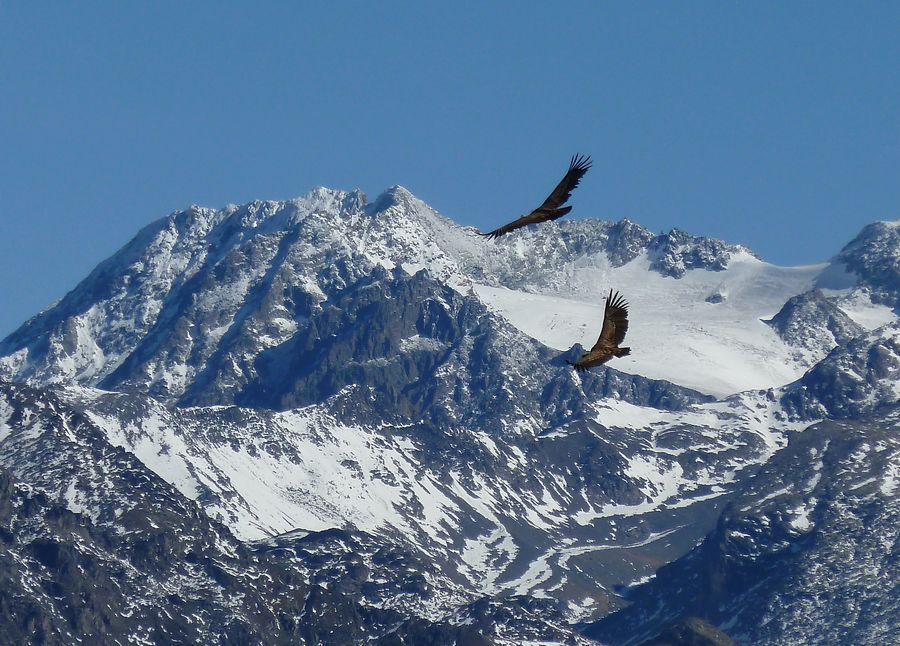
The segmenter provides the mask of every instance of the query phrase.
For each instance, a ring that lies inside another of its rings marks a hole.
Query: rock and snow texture
[[[775,317],[768,322],[784,341],[796,349],[796,362],[810,366],[818,362],[832,349],[862,334],[866,328],[858,324],[833,301],[826,298],[821,290],[814,289],[789,299]]]
[[[832,271],[825,278],[840,274],[841,270],[855,278],[855,282],[871,291],[872,301],[896,308],[900,303],[900,220],[875,222],[864,228],[860,234],[844,247],[832,262]],[[823,279],[823,286],[827,287],[829,281]]]
[[[3,582],[3,602],[0,606],[0,642],[7,644],[44,643],[339,644],[361,643],[396,644],[398,633],[409,643],[454,644],[587,643],[569,628],[554,605],[535,607],[526,600],[510,598],[484,610],[478,596],[451,581],[416,550],[354,529],[291,533],[256,543],[237,540],[227,528],[206,516],[198,505],[148,469],[133,454],[109,443],[101,430],[88,417],[48,392],[0,381],[0,578]]]
[[[828,356],[806,373],[799,381],[785,389],[782,401],[788,412],[810,420],[825,418],[851,419],[870,414],[881,408],[895,405],[900,398],[900,322],[895,322],[855,338],[831,351]]]
[[[866,299],[859,300],[859,288],[881,304],[891,279],[875,269],[884,263],[891,240],[865,235],[828,266],[781,268],[762,262],[744,248],[675,231],[657,236],[630,221],[562,220],[489,242],[438,214],[399,186],[367,205],[363,194],[316,189],[302,198],[283,202],[258,202],[216,210],[194,207],[149,225],[122,250],[103,263],[58,304],[31,320],[0,344],[0,377],[39,384],[72,382],[111,389],[139,387],[162,399],[186,397],[193,404],[212,385],[217,395],[233,395],[255,378],[255,360],[265,351],[305,334],[310,317],[339,291],[380,267],[400,267],[409,275],[426,268],[432,278],[462,293],[475,292],[481,301],[530,336],[558,350],[592,345],[599,331],[603,300],[610,286],[619,290],[631,301],[633,322],[628,338],[635,352],[617,363],[620,370],[672,382],[719,396],[785,384],[799,377],[810,366],[761,319],[772,319],[789,299],[823,281],[823,270],[858,271],[855,306],[845,312],[853,320],[855,310],[865,314]]]
[[[898,401],[896,318],[891,293],[892,225],[873,225],[829,264],[791,268],[771,266],[741,247],[676,231],[657,236],[630,221],[562,220],[489,242],[435,212],[399,186],[368,203],[362,194],[317,189],[302,198],[214,210],[193,207],[150,225],[55,305],[0,342],[0,377],[54,389],[59,414],[54,429],[71,444],[53,460],[25,459],[35,430],[0,397],[0,459],[21,480],[94,523],[115,509],[115,470],[90,470],[91,460],[67,457],[85,430],[137,464],[240,539],[268,553],[316,563],[330,590],[347,577],[353,604],[400,613],[407,638],[432,629],[449,641],[470,627],[514,621],[491,634],[498,644],[575,639],[559,622],[594,618],[621,606],[620,587],[649,579],[660,566],[684,555],[721,521],[718,515],[758,468],[784,452],[791,435],[819,419],[876,413]],[[584,376],[575,375],[564,363],[597,339],[606,294],[612,286],[631,301],[630,356]],[[393,553],[421,576],[394,579],[375,572]],[[329,549],[359,557],[322,562]],[[408,589],[401,608],[389,607],[399,588]],[[796,527],[813,522],[813,516],[798,514]],[[380,618],[364,634],[378,635]]]
[[[581,259],[562,269],[561,286],[529,285],[527,291],[480,285],[475,289],[488,304],[529,335],[556,349],[568,349],[574,341],[588,348],[596,342],[602,322],[604,302],[610,286],[623,293],[631,305],[628,341],[633,354],[616,362],[616,369],[670,381],[717,396],[784,384],[798,378],[806,367],[794,359],[791,347],[760,319],[772,318],[788,298],[809,288],[820,267],[778,268],[764,263],[743,251],[733,256],[726,270],[694,269],[678,279],[654,272],[645,254],[620,267],[610,267],[604,255]],[[709,295],[721,295],[721,302],[710,302]]]
[[[501,433],[449,423],[445,429],[424,422],[392,425],[340,418],[327,405],[283,412],[234,408],[167,410],[162,405],[129,395],[83,393],[80,404],[114,444],[127,448],[185,495],[201,503],[209,515],[229,525],[240,537],[250,540],[295,529],[319,530],[346,525],[412,542],[460,583],[485,594],[514,593],[584,601],[594,581],[610,587],[625,577],[630,581],[653,572],[645,567],[622,571],[621,555],[649,551],[676,552],[700,537],[744,470],[766,459],[785,442],[783,432],[791,424],[777,421],[778,404],[758,396],[706,405],[679,412],[645,408],[615,398],[567,411],[559,424],[533,417],[528,423],[549,428],[539,434],[524,428]],[[674,526],[659,528],[645,516],[661,511]],[[358,405],[352,399],[341,399],[341,408]],[[570,390],[567,396],[580,400],[579,390]]]
[[[651,581],[630,591],[631,606],[594,624],[586,633],[606,644],[639,644],[673,618],[694,614],[721,626],[737,643],[768,645],[843,644],[891,644],[900,642],[900,595],[896,594],[900,573],[900,497],[896,492],[900,458],[900,409],[895,408],[858,421],[823,422],[791,437],[789,445],[751,478],[724,511],[714,532],[686,556],[662,568]]]

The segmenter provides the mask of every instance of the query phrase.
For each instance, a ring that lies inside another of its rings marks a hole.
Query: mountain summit
[[[807,267],[776,267],[741,246],[676,231],[656,235],[632,221],[560,220],[488,241],[437,213],[402,187],[393,187],[369,203],[362,193],[317,188],[301,198],[208,209],[194,206],[152,223],[53,306],[0,342],[0,468],[9,472],[8,499],[40,493],[41,527],[69,547],[77,540],[54,529],[61,509],[77,515],[99,541],[130,529],[115,511],[132,509],[148,531],[173,509],[191,509],[197,548],[189,554],[171,550],[164,572],[182,572],[211,596],[219,579],[246,595],[288,594],[292,568],[302,568],[305,585],[321,582],[323,606],[353,614],[358,638],[387,639],[388,628],[450,644],[468,630],[498,643],[584,641],[565,623],[601,618],[639,598],[632,613],[646,637],[687,612],[720,625],[750,625],[703,608],[704,585],[658,618],[642,611],[679,582],[648,583],[663,564],[694,577],[696,559],[729,553],[695,546],[733,528],[731,504],[759,504],[760,471],[809,445],[827,456],[826,447],[803,440],[822,419],[852,420],[861,439],[881,424],[898,397],[895,299],[900,291],[888,274],[897,246],[891,225],[875,224],[829,262]],[[594,343],[610,287],[629,300],[631,356],[579,376],[565,363]],[[268,622],[213,603],[210,612],[262,639],[291,641],[290,621]],[[775,497],[759,509],[788,517],[842,478],[830,468],[824,482]],[[877,509],[895,498],[896,454],[870,462]],[[127,472],[166,493],[162,512],[132,499]],[[243,566],[272,573],[273,592],[259,588],[234,573]],[[779,531],[759,533],[759,549],[740,556],[778,552]],[[623,624],[606,618],[591,631],[625,640]],[[735,609],[745,591],[738,582],[727,586]],[[778,591],[753,605],[761,617]],[[813,520],[797,523],[797,532],[818,532]],[[817,534],[789,549],[812,550]],[[80,545],[66,548],[75,560],[85,557]],[[227,572],[198,565],[228,562]]]
[[[0,344],[0,376],[37,384],[72,382],[111,389],[136,388],[173,401],[214,385],[223,395],[217,403],[227,403],[257,379],[256,358],[302,334],[314,313],[336,293],[380,267],[414,273],[421,270],[460,293],[474,292],[478,299],[528,335],[558,350],[594,344],[590,336],[602,317],[602,300],[611,285],[627,295],[636,314],[630,338],[638,350],[619,369],[669,381],[717,395],[783,384],[797,378],[821,356],[801,357],[758,319],[772,317],[789,298],[810,289],[823,274],[824,266],[781,268],[764,263],[742,247],[677,231],[656,235],[631,222],[563,221],[524,231],[496,242],[481,240],[472,229],[456,226],[401,187],[393,187],[367,205],[364,194],[318,188],[301,198],[282,202],[260,201],[213,210],[194,206],[149,225],[121,250],[102,263],[59,303],[32,319]],[[875,305],[867,305],[860,324],[872,330],[871,311],[889,299],[891,282],[872,267],[882,266],[874,249],[891,246],[884,234],[864,234],[835,260],[859,271],[863,284],[872,286]]]

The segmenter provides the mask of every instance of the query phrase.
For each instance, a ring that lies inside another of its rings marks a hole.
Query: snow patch
[[[406,352],[415,352],[420,351],[435,352],[439,352],[447,348],[447,344],[437,339],[425,337],[418,335],[412,336],[401,339],[401,351]]]
[[[788,512],[792,517],[789,522],[790,526],[800,532],[808,532],[814,525],[810,518],[810,514],[814,509],[817,502],[816,498],[812,497],[804,504],[802,504]]]
[[[621,371],[669,381],[718,396],[783,385],[800,377],[806,368],[793,360],[790,349],[762,319],[771,318],[789,298],[810,288],[824,265],[791,268],[779,267],[762,262],[747,254],[734,256],[726,270],[719,272],[689,271],[678,280],[651,271],[646,254],[621,267],[614,268],[602,263],[586,267],[571,266],[568,291],[542,289],[531,292],[475,283],[474,290],[482,301],[526,334],[555,349],[565,352],[576,343],[589,348],[595,343],[603,320],[604,299],[610,287],[621,291],[630,304],[630,325],[626,344],[633,348],[631,355],[614,361],[613,367]],[[728,300],[711,306],[706,300],[711,292],[727,290]]]
[[[12,428],[9,425],[9,421],[13,414],[14,410],[10,403],[6,400],[5,397],[0,398],[0,443],[12,432]]]
[[[898,487],[900,487],[900,463],[895,461],[887,464],[885,474],[880,486],[881,493],[886,496],[893,496],[897,491]],[[896,454],[892,457],[897,458]]]

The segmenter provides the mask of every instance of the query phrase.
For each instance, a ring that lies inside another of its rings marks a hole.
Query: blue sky
[[[127,242],[146,223],[195,202],[208,206],[301,195],[315,185],[364,190],[371,196],[399,183],[456,221],[489,229],[519,215],[546,197],[575,151],[593,155],[595,165],[573,196],[573,217],[629,218],[657,231],[675,227],[748,245],[772,263],[797,264],[826,260],[870,220],[900,218],[900,2],[762,2],[596,3],[454,3],[346,2],[324,3],[145,2],[0,3],[0,337],[68,291],[99,262]]]

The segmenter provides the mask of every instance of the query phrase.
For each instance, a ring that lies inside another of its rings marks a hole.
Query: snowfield
[[[646,255],[616,269],[601,262],[594,266],[573,269],[572,276],[578,298],[545,293],[531,293],[481,285],[474,287],[480,298],[526,334],[562,352],[578,342],[587,350],[596,342],[602,323],[605,299],[609,288],[620,291],[629,303],[629,329],[625,344],[633,348],[630,356],[613,361],[617,370],[662,379],[720,397],[746,390],[777,387],[796,379],[810,366],[795,363],[787,346],[764,321],[775,315],[787,299],[810,288],[824,265],[792,268],[775,267],[747,255],[734,258],[726,270],[719,272],[696,270],[679,279],[650,272]],[[724,300],[713,304],[706,299],[719,294]]]

